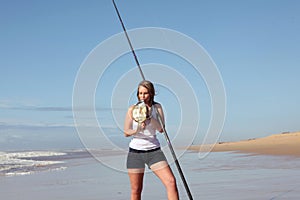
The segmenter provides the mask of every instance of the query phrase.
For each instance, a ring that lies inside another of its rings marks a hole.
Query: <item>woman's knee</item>
[[[173,176],[169,177],[166,181],[166,187],[171,188],[176,188],[177,187],[176,184],[176,178]]]
[[[142,185],[133,185],[135,186],[131,186],[131,193],[133,194],[137,194],[135,195],[141,194],[143,187]]]

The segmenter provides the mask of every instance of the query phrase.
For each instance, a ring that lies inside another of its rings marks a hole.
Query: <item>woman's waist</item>
[[[142,150],[136,149],[129,147],[129,152],[138,153],[148,153],[160,150],[160,147],[152,148],[154,149]]]

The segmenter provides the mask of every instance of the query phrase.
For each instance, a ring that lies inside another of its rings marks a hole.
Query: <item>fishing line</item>
[[[187,182],[185,178],[174,150],[164,124],[160,115],[156,107],[154,107],[155,109],[155,111],[158,117],[158,120],[163,130],[164,135],[169,148],[180,176],[183,183],[186,191],[190,200],[193,200],[193,198],[190,190],[188,186]],[[146,80],[142,70],[136,54],[127,32],[124,24],[119,12],[116,4],[114,0],[112,0],[115,10],[118,16],[119,20],[121,24],[126,37],[131,50],[132,54],[137,65],[141,76],[143,80]]]

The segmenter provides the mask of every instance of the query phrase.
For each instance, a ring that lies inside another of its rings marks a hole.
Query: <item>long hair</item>
[[[144,80],[140,82],[137,89],[137,96],[138,100],[140,100],[139,97],[139,90],[140,86],[141,86],[145,87],[148,91],[150,96],[150,100],[149,102],[151,106],[154,103],[155,89],[152,83],[152,82],[145,80]]]

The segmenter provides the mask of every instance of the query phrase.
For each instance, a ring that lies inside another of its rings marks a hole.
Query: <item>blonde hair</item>
[[[155,89],[152,82],[145,80],[144,80],[140,82],[137,89],[137,96],[138,100],[140,100],[139,97],[139,90],[140,86],[141,86],[145,87],[148,91],[150,96],[150,100],[149,102],[151,106],[154,103]]]

